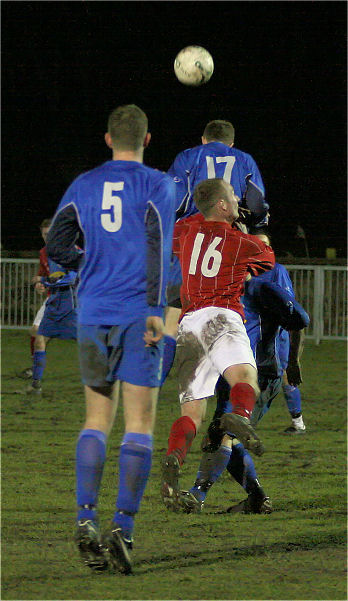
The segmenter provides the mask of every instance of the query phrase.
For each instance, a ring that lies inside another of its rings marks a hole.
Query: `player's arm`
[[[179,153],[168,170],[168,174],[173,180],[175,185],[176,199],[176,204],[175,208],[176,214],[176,219],[180,219],[186,212],[190,196],[189,183],[189,173],[185,167],[184,153]]]
[[[260,240],[255,236],[245,235],[247,238],[244,253],[246,253],[248,257],[248,265],[247,270],[252,276],[256,276],[273,268],[275,264],[275,256],[272,248]]]
[[[290,277],[288,272],[284,266],[277,263],[271,273],[264,273],[248,282],[248,293],[257,299],[258,304],[261,308],[274,316],[275,323],[279,324],[285,329],[289,331],[293,330],[296,331],[301,330],[309,325],[310,318],[302,306],[296,301]]]
[[[146,237],[146,272],[148,315],[162,317],[166,301],[166,288],[168,279],[172,249],[174,220],[175,212],[175,192],[174,185],[170,178],[165,176],[157,183],[147,207],[145,219]]]
[[[45,256],[41,250],[39,258],[39,267],[37,275],[38,276],[40,277],[48,275],[47,266],[45,259]]]
[[[46,246],[48,255],[52,260],[66,268],[77,271],[83,252],[76,247],[76,242],[80,235],[81,231],[76,208],[74,204],[70,203],[58,209],[53,221],[47,237]]]
[[[303,351],[305,338],[304,329],[296,331],[290,331],[290,347],[288,365],[286,372],[289,384],[292,386],[299,386],[302,382],[302,378],[300,360]]]
[[[245,178],[245,192],[242,199],[241,206],[249,210],[251,214],[244,216],[248,221],[246,222],[248,226],[260,227],[268,224],[269,210],[269,206],[265,199],[265,190],[262,178],[259,170],[253,158],[249,155],[247,155],[247,167],[248,173]]]
[[[187,158],[185,150],[177,155],[174,161],[168,170],[168,174],[173,178],[177,177],[181,179],[186,185],[187,183],[188,177],[190,170],[187,165]]]

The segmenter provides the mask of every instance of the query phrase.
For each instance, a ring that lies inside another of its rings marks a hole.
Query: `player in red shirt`
[[[42,295],[45,294],[46,298],[45,300],[36,314],[29,332],[30,334],[30,347],[31,359],[33,359],[35,338],[45,309],[47,297],[49,295],[49,291],[47,294],[47,289],[41,282],[41,277],[49,276],[49,269],[46,249],[46,245],[39,251],[39,268],[37,274],[33,277],[31,281],[34,285],[37,292]],[[40,226],[41,235],[45,243],[51,224],[52,219],[48,218],[43,220]],[[20,378],[29,379],[32,377],[32,367],[24,369],[19,375]]]
[[[250,425],[250,416],[259,393],[256,365],[243,322],[244,318],[243,307],[240,301],[248,273],[254,276],[273,268],[275,260],[273,250],[255,236],[243,233],[232,224],[239,218],[238,199],[231,185],[221,179],[215,178],[202,181],[194,190],[194,201],[201,214],[179,222],[175,225],[173,251],[179,256],[183,280],[181,291],[182,310],[177,341],[177,363],[181,416],[173,423],[170,433],[167,452],[162,463],[162,498],[168,508],[176,510],[180,504],[179,489],[179,470],[201,424],[205,409],[206,397],[213,396],[218,377],[222,374],[231,387],[230,399],[233,409],[232,413],[223,415],[220,420],[220,426],[224,433],[221,445],[214,457],[214,465],[210,475],[211,484],[218,478],[229,461],[231,453],[231,435],[236,436],[246,448],[261,456],[264,446]]]

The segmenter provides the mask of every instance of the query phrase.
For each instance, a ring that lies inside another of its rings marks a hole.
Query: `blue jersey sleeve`
[[[175,218],[175,187],[173,182],[168,177],[161,180],[154,191],[152,198],[148,202],[145,220],[146,232],[146,268],[147,290],[148,314],[162,316],[164,307],[166,304],[166,289],[168,280],[172,247],[173,230]]]
[[[51,276],[43,277],[41,280],[45,287],[52,288],[59,288],[69,286],[74,286],[76,282],[77,275],[76,271],[71,270],[66,273],[59,275],[62,272],[54,272]],[[58,275],[54,278],[55,273]]]
[[[258,227],[260,227],[268,224],[268,215],[269,205],[265,201],[265,190],[262,178],[259,170],[253,158],[249,154],[245,154],[247,170],[248,172],[245,178],[245,192],[242,201],[242,206],[246,207],[252,214],[252,221],[251,225]]]
[[[295,299],[295,296],[291,279],[289,274],[287,270],[282,264],[276,263],[274,269],[274,280],[279,286],[285,290]]]
[[[188,216],[191,212],[189,207],[193,202],[191,198],[193,192],[190,188],[190,167],[188,163],[189,157],[185,151],[178,154],[168,171],[168,175],[172,177],[175,184],[176,198],[176,219]]]
[[[172,177],[179,177],[187,186],[187,181],[190,170],[188,164],[187,165],[188,153],[184,151],[177,155],[174,161],[168,170],[168,174]]]
[[[74,188],[74,182],[68,189],[59,205],[50,228],[47,239],[47,254],[53,260],[67,268],[77,270],[83,253],[81,250],[76,247],[75,243],[81,232],[75,201]]]

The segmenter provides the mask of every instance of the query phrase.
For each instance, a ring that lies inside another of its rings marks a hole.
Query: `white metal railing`
[[[338,266],[296,265],[286,265],[291,277],[294,287],[296,298],[310,316],[311,322],[306,330],[306,337],[314,339],[317,345],[322,340],[347,340],[348,333],[347,328],[347,268]]]
[[[7,328],[26,329],[30,327],[39,308],[43,301],[43,297],[36,293],[35,289],[31,281],[32,277],[38,273],[39,261],[32,259],[15,259],[3,258],[1,261],[1,320],[2,328]]]
[[[347,340],[347,268],[338,266],[296,265],[286,265],[292,279],[297,300],[303,306],[310,316],[311,322],[306,331],[306,337],[314,339],[317,344],[322,340],[328,339]],[[43,297],[36,293],[30,279],[38,272],[38,261],[31,259],[19,259],[3,258],[1,262],[1,280],[2,284],[1,303],[1,322],[3,328],[27,329],[31,325],[36,313],[43,301]]]

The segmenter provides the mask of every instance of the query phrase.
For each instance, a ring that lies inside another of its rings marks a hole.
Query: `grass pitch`
[[[307,341],[302,361],[305,382],[301,387],[307,434],[291,438],[281,433],[291,423],[282,394],[277,397],[271,410],[257,428],[268,451],[255,461],[262,485],[273,501],[274,511],[271,515],[248,516],[216,513],[246,497],[244,491],[228,475],[223,475],[209,493],[202,515],[184,515],[167,512],[160,500],[160,459],[164,452],[171,423],[179,414],[175,375],[170,376],[161,392],[158,409],[153,467],[135,528],[134,575],[127,577],[110,573],[96,575],[82,565],[73,542],[75,510],[74,454],[76,438],[84,417],[84,403],[78,368],[76,343],[53,341],[49,347],[43,398],[32,401],[14,392],[25,388],[25,382],[14,377],[15,372],[28,366],[28,340],[25,332],[4,331],[2,338],[3,357],[2,370],[2,600],[71,600],[206,599],[217,600],[284,599],[339,600],[347,598],[345,571],[346,561],[346,397],[346,344],[339,342],[322,342],[319,347]],[[99,513],[102,526],[107,525],[114,512],[119,445],[122,433],[122,408],[110,440],[100,499]],[[200,457],[200,433],[194,443],[183,470],[182,485],[187,488],[193,482]],[[207,424],[214,409],[214,399],[208,402]]]

